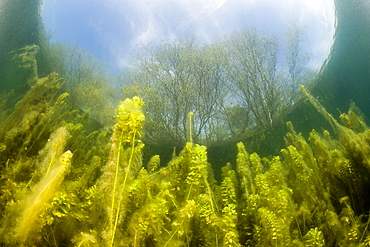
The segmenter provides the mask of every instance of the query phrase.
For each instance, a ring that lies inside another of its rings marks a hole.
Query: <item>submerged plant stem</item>
[[[46,173],[46,176],[48,174],[51,167],[54,161],[55,157],[56,154],[55,153],[52,157],[52,158],[48,166]]]
[[[113,229],[114,211],[114,209],[115,197],[117,185],[118,180],[119,166],[119,165],[121,150],[123,134],[123,132],[122,131],[120,138],[118,150],[117,157],[116,165],[115,176],[113,191],[112,199],[111,210],[110,228],[112,231]]]
[[[122,186],[121,193],[117,207],[116,215],[115,216],[115,220],[112,233],[111,246],[115,245],[114,244],[114,240],[118,222],[118,219],[120,211],[122,199],[123,192],[125,187],[128,176],[131,166],[134,153],[135,143],[136,130],[134,130],[134,132],[132,140],[131,152],[124,180]],[[121,138],[120,143],[121,145],[121,142],[122,138]],[[112,213],[113,215],[113,210]]]

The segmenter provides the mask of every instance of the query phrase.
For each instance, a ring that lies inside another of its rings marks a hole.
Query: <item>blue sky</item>
[[[233,31],[248,27],[255,27],[274,34],[282,39],[290,24],[297,23],[305,29],[307,38],[304,44],[305,50],[312,55],[310,66],[318,68],[326,58],[330,50],[335,29],[335,16],[333,0],[200,0],[48,0],[44,0],[42,11],[45,27],[49,33],[54,33],[53,40],[78,45],[91,52],[100,60],[107,64],[114,73],[130,65],[130,57],[140,48],[149,45],[154,45],[166,40],[178,39],[187,36],[195,36],[207,42],[214,42]]]

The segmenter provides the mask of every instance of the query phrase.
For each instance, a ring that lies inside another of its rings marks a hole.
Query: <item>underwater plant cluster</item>
[[[213,167],[207,160],[207,147],[193,143],[191,136],[179,155],[175,153],[168,164],[161,163],[161,157],[154,155],[148,163],[143,163],[142,125],[145,119],[142,109],[144,102],[138,97],[124,100],[119,106],[115,126],[103,127],[93,121],[87,112],[80,110],[61,89],[62,81],[55,72],[44,78],[33,78],[32,87],[13,109],[6,109],[6,102],[11,95],[1,95],[0,162],[0,245],[5,246],[169,246],[366,246],[370,246],[369,214],[370,142],[370,130],[354,106],[350,108],[347,114],[340,114],[341,123],[328,113],[306,89],[302,88],[303,93],[308,100],[331,124],[335,133],[312,131],[307,139],[295,131],[292,123],[287,123],[289,131],[285,137],[286,145],[276,157],[261,157],[256,153],[249,154],[241,142],[237,144],[238,155],[223,167],[220,181],[215,180]]]

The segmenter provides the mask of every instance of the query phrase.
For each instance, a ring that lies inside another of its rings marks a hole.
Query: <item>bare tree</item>
[[[290,93],[287,97],[287,104],[291,104],[296,101],[300,94],[297,93],[299,85],[307,82],[302,79],[307,80],[312,79],[314,73],[308,69],[306,65],[309,59],[309,54],[305,53],[301,46],[302,42],[306,39],[305,34],[302,28],[296,24],[292,24],[288,30],[286,36],[286,45],[285,54],[287,62],[288,70],[288,76],[286,84],[286,88],[290,88]]]
[[[253,29],[249,29],[234,33],[226,41],[226,48],[229,55],[227,72],[232,87],[236,95],[240,98],[243,104],[253,113],[255,123],[263,128],[271,126],[275,121],[281,107],[280,100],[280,88],[281,82],[277,73],[278,51],[278,43],[276,38],[270,35],[260,33]]]
[[[171,43],[167,43],[151,49],[147,50],[139,56],[138,66],[129,73],[131,73],[130,80],[139,83],[140,93],[146,103],[145,110],[148,119],[145,124],[146,138],[150,140],[169,143],[177,145],[184,142],[187,136],[189,136],[186,117],[189,112],[193,112],[193,139],[199,141],[206,142],[213,138],[212,131],[211,122],[215,120],[215,115],[219,114],[223,101],[224,95],[226,94],[224,70],[225,62],[219,48],[212,45],[198,45],[194,39],[188,39]],[[129,92],[126,85],[126,91]]]
[[[210,45],[200,44],[193,39],[170,42],[145,50],[138,56],[136,64],[123,76],[125,82],[123,88],[125,96],[130,97],[140,95],[146,103],[145,110],[148,119],[145,124],[146,140],[175,145],[183,144],[188,136],[191,128],[194,141],[206,143],[244,134],[252,127],[267,128],[279,121],[284,108],[295,100],[295,84],[302,76],[305,66],[300,50],[301,34],[299,29],[292,30],[288,40],[286,59],[282,58],[277,38],[272,35],[262,33],[252,29],[246,29],[232,34],[222,42]],[[187,118],[188,112],[193,112],[193,128],[188,127]],[[288,65],[283,64],[284,60]]]
[[[268,128],[281,118],[283,110],[297,101],[299,96],[297,92],[298,84],[305,84],[313,78],[314,72],[307,68],[308,54],[304,53],[301,44],[304,39],[304,32],[299,26],[293,25],[286,34],[285,59],[280,51],[278,40],[275,36],[258,32],[254,29],[246,29],[235,33],[226,39],[225,44],[226,50],[229,55],[227,73],[229,77],[231,88],[241,102],[239,104],[247,108],[247,113],[252,113],[253,120],[258,127],[263,128]]]
[[[84,110],[90,111],[90,115],[96,120],[104,124],[111,124],[114,119],[113,117],[118,101],[120,97],[113,88],[113,78],[105,66],[92,54],[83,50],[75,44],[75,46],[58,44],[51,44],[47,51],[47,55],[50,62],[50,67],[55,71],[59,73],[60,77],[65,79],[64,89],[69,93],[72,100],[75,103]]]

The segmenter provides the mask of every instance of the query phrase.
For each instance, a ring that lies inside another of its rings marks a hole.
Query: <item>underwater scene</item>
[[[366,0],[333,0],[333,19],[324,24],[320,18],[312,30],[301,25],[289,23],[286,29],[272,33],[257,27],[247,27],[233,30],[219,38],[214,32],[206,36],[213,42],[205,42],[201,37],[189,35],[189,26],[183,25],[185,35],[175,39],[164,39],[135,48],[134,55],[115,67],[82,45],[57,41],[49,31],[44,4],[53,2],[57,7],[58,0],[0,0],[0,129],[0,246],[125,246],[130,247],[217,246],[295,246],[300,247],[323,246],[370,246],[370,103],[370,3]],[[211,11],[205,18],[194,17],[195,22],[202,19],[205,27],[221,13],[229,18],[237,12],[226,12],[232,1],[226,1],[216,9],[209,6],[198,7]],[[320,39],[315,46],[310,32],[322,24],[327,28],[321,34],[330,38],[329,43]],[[270,7],[276,7],[274,0],[262,0]],[[112,9],[118,9],[117,1],[109,0]],[[178,6],[173,3],[163,7],[167,11]],[[133,3],[127,3],[127,7],[137,11]],[[81,1],[75,6],[79,8],[87,2]],[[172,36],[163,30],[163,37]],[[191,15],[184,11],[182,16]]]

